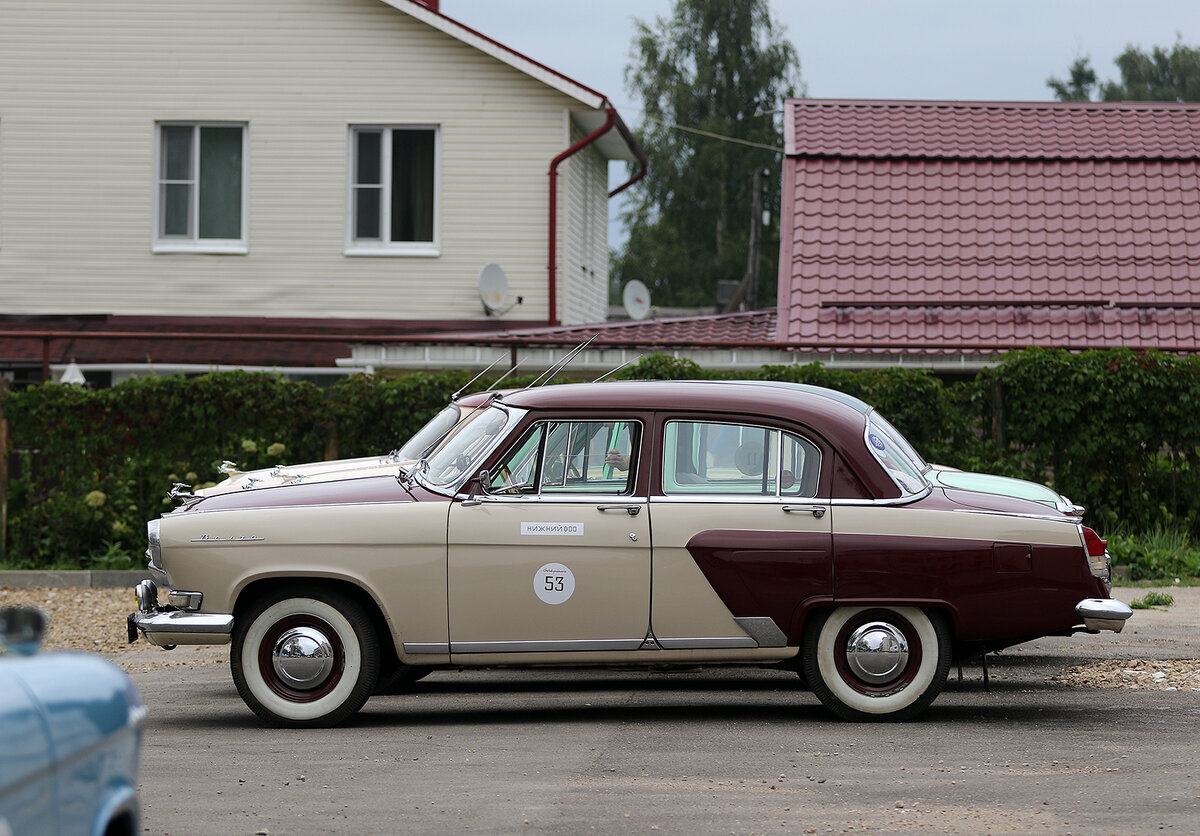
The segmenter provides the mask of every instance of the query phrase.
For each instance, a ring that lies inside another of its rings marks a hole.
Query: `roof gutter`
[[[604,124],[566,149],[552,160],[549,167],[548,270],[548,326],[554,327],[559,325],[557,313],[557,169],[562,162],[598,140],[615,127],[640,162],[640,170],[633,177],[609,193],[610,198],[642,179],[648,171],[648,159],[644,151],[618,115],[616,109],[610,105],[605,109],[606,117]]]

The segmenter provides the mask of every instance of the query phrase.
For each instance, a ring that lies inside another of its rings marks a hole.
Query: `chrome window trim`
[[[667,495],[654,495],[650,500],[657,504],[736,504],[743,505],[747,504],[771,506],[798,505],[819,505],[828,506],[832,502],[827,498],[820,498],[781,496],[766,496],[759,494],[727,494]]]
[[[911,504],[927,497],[933,492],[932,487],[927,487],[920,492],[900,497],[882,499],[785,497],[763,496],[758,494],[750,495],[733,495],[735,494],[681,496],[677,494],[667,495],[657,494],[650,496],[650,501],[655,504],[672,503],[703,504],[740,504],[785,505],[789,504],[840,507],[898,506]]]
[[[932,486],[928,486],[916,493],[904,495],[900,497],[877,499],[837,498],[829,500],[830,506],[898,506],[910,504],[928,497],[933,491]]]
[[[494,494],[476,493],[472,498],[470,494],[460,492],[453,497],[457,500],[465,500],[469,498],[485,503],[495,502],[501,503],[553,504],[622,505],[646,504],[649,497],[622,494],[576,494],[567,492],[550,494]]]

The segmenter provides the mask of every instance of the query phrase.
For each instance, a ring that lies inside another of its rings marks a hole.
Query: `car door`
[[[653,526],[652,633],[663,649],[782,648],[797,606],[807,598],[832,594],[832,513],[822,481],[823,447],[803,434],[739,419],[668,417],[660,419],[650,512]]]
[[[521,434],[517,442],[497,455],[491,468],[480,475],[481,489],[468,500],[454,502],[449,513],[447,562],[451,656],[459,664],[488,664],[500,655],[532,653],[551,661],[547,654],[582,654],[596,662],[595,654],[634,652],[642,645],[648,632],[650,603],[650,541],[644,479],[639,480],[638,455],[643,423],[629,418],[577,419],[565,418],[536,421]]]

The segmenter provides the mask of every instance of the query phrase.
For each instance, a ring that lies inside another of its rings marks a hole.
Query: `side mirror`
[[[0,607],[0,645],[20,655],[31,655],[36,652],[44,637],[48,624],[48,619],[43,613],[36,609],[24,607]]]
[[[479,474],[476,480],[479,488],[483,493],[487,493],[487,486],[490,481],[490,472],[485,467]],[[466,499],[462,503],[463,506],[470,506],[482,504],[482,500],[477,497],[475,484],[472,484],[470,492]]]

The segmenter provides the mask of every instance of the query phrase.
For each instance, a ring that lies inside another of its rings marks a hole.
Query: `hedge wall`
[[[470,377],[464,372],[352,377],[326,389],[262,374],[225,373],[193,378],[142,378],[98,391],[51,384],[5,394],[0,404],[9,426],[10,443],[6,549],[2,564],[8,568],[140,566],[145,522],[169,507],[164,492],[173,480],[197,484],[218,480],[217,465],[226,458],[250,468],[323,459],[387,453],[425,422]],[[1200,420],[1200,359],[1118,350],[1077,354],[1032,348],[1012,355],[971,381],[948,386],[928,371],[900,368],[853,372],[816,365],[767,366],[751,377],[812,383],[845,391],[877,406],[932,462],[1044,481],[1089,509],[1088,519],[1100,529],[1133,533],[1167,526],[1200,533]],[[656,354],[619,373],[618,377],[659,379],[722,377],[687,361]]]

